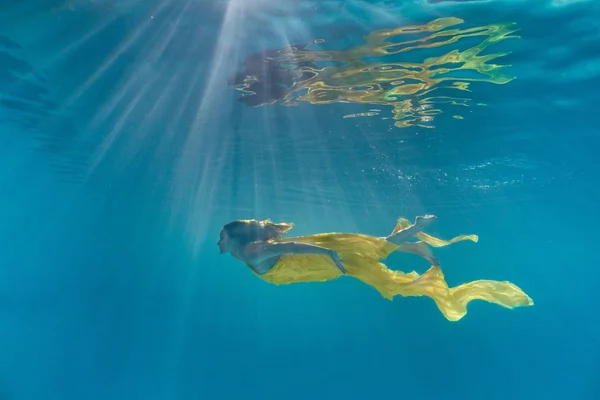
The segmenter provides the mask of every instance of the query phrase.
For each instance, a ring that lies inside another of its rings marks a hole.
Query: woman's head
[[[235,246],[242,246],[252,242],[273,240],[281,237],[294,227],[294,224],[282,223],[274,223],[269,220],[257,221],[259,220],[239,220],[233,221],[225,225],[221,231],[220,238],[218,243],[222,254],[233,250]]]

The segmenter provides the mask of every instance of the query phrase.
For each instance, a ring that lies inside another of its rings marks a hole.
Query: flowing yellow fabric
[[[391,270],[379,262],[393,252],[400,250],[398,246],[384,239],[367,235],[346,233],[324,233],[319,234],[281,239],[287,242],[291,241],[312,244],[336,250],[343,260],[347,274],[377,289],[384,298],[392,300],[394,295],[407,296],[427,296],[433,299],[444,316],[451,321],[460,320],[467,312],[466,306],[470,301],[479,299],[508,308],[533,305],[532,299],[513,283],[487,280],[474,281],[452,288],[448,287],[441,269],[437,266],[433,266],[422,275],[414,271],[407,273]],[[273,284],[287,284],[303,282],[322,282],[338,278],[342,275],[330,258],[322,255],[282,255],[274,267],[259,277]],[[447,241],[419,233],[417,237],[435,247],[443,246],[463,240],[477,241],[477,236],[471,235],[459,236]],[[410,225],[406,220],[400,219],[394,232]]]

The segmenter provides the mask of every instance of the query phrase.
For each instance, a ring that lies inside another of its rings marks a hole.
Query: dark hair
[[[251,219],[253,220],[239,220],[233,221],[225,225],[223,229],[230,238],[241,244],[244,244],[259,241],[267,241],[280,238],[295,226],[293,224],[285,223],[272,223],[269,219],[261,221]]]

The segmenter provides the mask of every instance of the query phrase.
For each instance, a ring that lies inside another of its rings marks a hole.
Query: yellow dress
[[[440,310],[447,319],[453,321],[460,320],[467,312],[467,304],[473,300],[483,300],[509,308],[534,305],[532,299],[514,284],[505,281],[479,280],[463,284],[453,288],[448,287],[441,269],[437,266],[433,266],[422,275],[415,272],[405,273],[388,269],[381,261],[394,251],[402,251],[402,247],[389,242],[384,239],[363,234],[341,233],[324,233],[320,234],[280,239],[286,242],[291,241],[312,244],[336,250],[343,260],[348,275],[374,287],[385,299],[392,300],[394,295],[407,296],[427,296],[433,299]],[[328,256],[320,255],[288,255],[282,256],[272,269],[259,277],[272,284],[287,284],[303,282],[321,282],[330,280],[343,276]],[[440,247],[464,240],[478,241],[477,235],[462,235],[447,241],[433,237],[422,232],[415,236],[433,247]],[[408,220],[400,219],[393,233],[411,225]]]

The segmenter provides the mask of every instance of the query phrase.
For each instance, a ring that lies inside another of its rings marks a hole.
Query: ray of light
[[[105,102],[103,106],[96,114],[90,123],[90,128],[92,128],[109,116],[114,111],[118,104],[132,88],[137,83],[136,78],[138,78],[138,71],[136,70],[126,77],[126,81],[112,97],[109,101]],[[145,55],[146,60],[156,58],[163,54],[170,42],[176,30],[174,26],[158,46],[153,43],[147,43],[142,50],[141,53]],[[178,14],[174,11],[164,18],[165,24],[169,23],[172,15]],[[146,48],[151,48],[150,54],[146,55]],[[181,10],[177,19],[178,23],[182,16]],[[189,4],[189,2],[182,8],[186,9]]]
[[[36,74],[47,69],[54,64],[60,63],[63,59],[67,57],[75,51],[81,48],[97,35],[103,32],[103,30],[113,22],[111,19],[106,19],[96,27],[90,30],[84,35],[73,41],[67,45],[61,50],[54,54],[53,57],[49,57],[38,62],[35,68],[23,76],[23,78],[35,77]],[[9,83],[5,90],[6,92],[10,92],[14,87],[23,82],[20,80],[16,80]]]
[[[184,92],[180,94],[179,108],[175,114],[171,117],[165,133],[159,142],[159,147],[163,148],[170,147],[173,142],[177,142],[174,136],[177,131],[184,135],[189,134],[182,124],[186,111],[192,107],[192,97],[198,89],[203,74],[198,73],[193,75]],[[185,180],[186,168],[180,163],[176,163],[171,170],[169,196],[172,203],[171,209],[172,213],[169,222],[169,229],[174,230],[177,226],[177,217],[181,214],[187,213],[187,209],[184,204],[187,197],[188,188],[183,185],[178,185],[178,182]],[[192,43],[192,53],[197,54],[196,50],[202,46],[202,42],[198,41]],[[201,158],[204,154],[200,152],[196,155]],[[185,146],[185,138],[183,141]]]
[[[138,71],[134,71],[125,84],[98,114],[91,125],[93,125],[111,113],[126,94],[133,90],[134,86],[137,86],[139,80],[145,81],[132,99],[129,100],[125,109],[107,135],[103,137],[100,146],[96,149],[94,158],[90,164],[88,174],[91,174],[101,161],[114,142],[128,120],[131,113],[142,99],[144,99],[149,90],[162,78],[159,74],[155,74],[149,81],[144,77],[136,77]],[[153,46],[149,54],[144,56],[147,59],[160,59],[174,39],[177,28],[182,18],[185,14],[190,4],[188,0],[179,10],[172,26],[163,39],[157,46]],[[140,146],[143,146],[143,141],[144,125],[135,130],[143,137],[136,136],[136,141],[138,141]],[[164,19],[170,24],[171,18]],[[160,97],[155,104],[159,102]]]
[[[181,161],[187,140],[187,135],[193,134],[188,127],[188,123],[184,125],[186,113],[198,104],[193,103],[193,98],[198,92],[203,75],[202,73],[193,73],[185,89],[178,97],[180,99],[178,103],[179,107],[175,114],[170,118],[165,131],[159,142],[159,148],[176,148],[178,156],[177,159]],[[169,228],[171,231],[179,229],[178,222],[178,218],[183,217],[187,222],[189,206],[187,200],[192,197],[193,183],[189,183],[188,174],[189,165],[176,161],[171,169],[169,179],[169,195],[171,210],[171,216],[169,220]],[[198,54],[198,50],[202,48],[203,44],[202,41],[190,41],[189,51],[193,54]],[[195,154],[197,159],[202,159],[206,156],[205,151],[199,151]],[[183,138],[176,137],[178,135]]]
[[[245,4],[246,0],[233,0],[228,3],[219,33],[216,45],[202,97],[199,104],[196,108],[197,112],[186,138],[180,156],[178,170],[183,171],[189,171],[189,176],[187,173],[179,174],[177,183],[180,188],[187,192],[186,186],[191,185],[191,204],[189,208],[189,222],[190,236],[194,249],[198,249],[201,242],[206,236],[206,229],[211,212],[210,208],[217,192],[216,187],[222,184],[221,175],[226,157],[222,157],[222,153],[226,147],[224,131],[220,133],[220,138],[216,138],[204,129],[202,125],[207,123],[216,112],[226,81],[224,74],[228,64],[236,64],[239,60],[239,36],[244,22]],[[197,163],[198,154],[205,154],[204,161]]]
[[[145,33],[148,28],[154,24],[154,17],[156,16],[160,17],[169,2],[164,0],[151,10],[146,16],[145,21],[136,28],[116,49],[112,51],[110,55],[85,82],[80,85],[62,104],[62,108],[67,108],[82,95],[93,85],[97,82],[104,73],[112,66],[114,62],[130,48]]]
[[[55,54],[54,58],[50,58],[47,62],[55,63],[68,56],[77,50],[81,48],[91,40],[104,31],[104,29],[114,22],[114,19],[107,18],[94,28],[90,29],[87,33],[65,46],[62,50]]]

